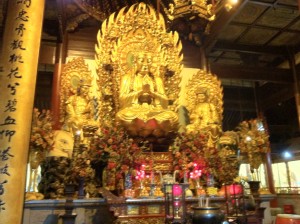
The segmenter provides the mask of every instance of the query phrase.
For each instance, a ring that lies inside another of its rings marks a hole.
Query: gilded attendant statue
[[[190,119],[191,123],[191,124],[187,125],[186,130],[187,128],[187,132],[191,132],[196,131],[198,130],[208,134],[211,141],[215,142],[221,133],[222,131],[219,116],[216,108],[214,104],[208,102],[208,92],[209,90],[204,89],[197,94],[197,98],[198,102],[194,110],[191,111]],[[212,148],[212,145],[208,145],[211,146]]]
[[[63,125],[62,130],[72,133],[73,136],[80,134],[82,138],[81,137],[81,142],[87,143],[88,138],[93,133],[99,128],[99,124],[97,120],[99,106],[98,101],[100,94],[97,88],[93,84],[92,86],[93,77],[87,65],[82,57],[80,57],[71,59],[64,67],[61,77],[60,106],[60,121]]]
[[[81,83],[78,87],[77,93],[69,97],[66,102],[66,123],[65,123],[68,130],[69,131],[73,132],[74,136],[78,130],[79,131],[83,134],[86,132],[95,130],[99,127],[98,126],[97,122],[94,120],[93,115],[94,114],[93,110],[93,106],[91,101],[89,98],[88,93],[90,85],[87,83]]]
[[[222,127],[223,97],[223,92],[220,80],[214,75],[200,69],[189,81],[186,87],[190,93],[187,97],[187,108],[189,112],[190,122],[186,127],[187,133],[195,132],[199,132],[203,134],[207,137],[206,147],[215,147],[222,133]]]

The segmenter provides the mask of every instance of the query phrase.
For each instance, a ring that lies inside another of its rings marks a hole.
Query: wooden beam
[[[297,73],[296,66],[295,54],[291,49],[289,52],[289,64],[293,75],[294,81],[294,92],[296,107],[297,111],[298,125],[298,130],[300,130],[300,74]]]
[[[297,10],[297,6],[285,4],[281,4],[280,1],[276,0],[275,2],[269,2],[258,0],[251,0],[250,2],[255,4],[264,6],[278,8],[282,8],[294,10]],[[299,0],[298,1],[299,3]]]
[[[276,105],[281,102],[288,100],[295,96],[294,90],[294,86],[292,84],[280,90],[272,92],[272,94],[268,94],[268,96],[259,96],[260,98],[260,106],[262,109],[264,111]]]
[[[288,55],[287,49],[285,46],[281,47],[282,46],[265,46],[247,45],[232,43],[231,43],[219,41],[215,44],[214,49],[215,50],[224,51],[239,52],[248,53],[259,54],[263,54],[282,55]]]
[[[252,112],[256,113],[256,110],[254,101],[251,101],[243,99],[244,100],[236,99],[231,99],[225,98],[224,101],[224,110],[229,111],[233,111],[248,112]]]
[[[252,24],[248,24],[239,22],[231,22],[230,25],[238,26],[250,29],[254,29],[254,28],[258,29],[274,31],[284,31],[290,33],[299,34],[299,31],[297,30],[286,28],[280,28],[263,25]],[[295,23],[300,19],[296,18],[291,22],[292,24]]]
[[[249,1],[250,0],[245,0],[243,1],[238,1],[238,3],[229,11],[231,12],[226,11],[224,7],[223,8],[216,16],[216,20],[212,22],[209,35],[205,38],[204,43],[203,45],[207,56],[215,44],[220,34],[228,25],[233,19],[244,7]]]
[[[85,27],[87,28],[82,28],[79,32],[69,33],[68,36],[68,53],[67,53],[69,57],[82,57],[88,59],[94,59],[95,57],[95,43],[97,43],[97,36],[98,28],[94,27]],[[85,35],[88,33],[90,35]]]
[[[292,84],[293,82],[293,78],[290,70],[288,69],[273,68],[257,67],[252,67],[243,65],[239,66],[233,65],[221,65],[216,63],[212,63],[211,65],[211,69],[212,73],[216,74],[219,78],[224,79],[237,79],[244,80],[269,82],[285,84]]]
[[[59,33],[58,42],[63,42],[63,39],[65,35],[66,27],[66,14],[67,10],[66,9],[64,0],[56,0],[57,8],[57,15],[59,26]]]
[[[272,131],[272,134],[281,134],[282,136],[282,133],[292,133],[292,131],[293,127],[289,124],[270,124],[272,125],[268,125],[268,128],[271,133]]]

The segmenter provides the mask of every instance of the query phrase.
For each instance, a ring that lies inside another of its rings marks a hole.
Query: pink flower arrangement
[[[217,149],[211,148],[206,147],[206,142],[207,140],[204,134],[194,132],[196,133],[188,133],[190,134],[182,133],[178,134],[178,135],[174,142],[170,147],[170,151],[172,151],[174,155],[174,170],[180,170],[181,177],[183,178],[184,172],[188,171],[192,173],[199,172],[202,174],[210,174],[217,175],[216,168],[217,161],[218,156]]]
[[[93,154],[93,159],[102,162],[107,165],[106,166],[107,171],[113,173],[116,178],[116,183],[123,178],[124,173],[129,172],[134,169],[137,169],[145,162],[143,157],[141,156],[143,151],[141,147],[131,138],[126,134],[125,130],[121,127],[113,127],[107,128],[107,127],[101,129],[97,135],[93,140],[91,146],[91,150]]]

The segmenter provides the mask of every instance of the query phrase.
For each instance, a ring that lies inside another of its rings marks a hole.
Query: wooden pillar
[[[289,187],[292,187],[291,182],[290,174],[290,170],[288,164],[288,163],[289,162],[285,161],[286,170],[287,174],[287,178]]]
[[[300,130],[300,85],[299,80],[300,82],[299,75],[298,75],[296,70],[295,59],[294,52],[290,49],[289,50],[289,63],[290,67],[294,80],[294,86],[295,100],[297,112],[298,124],[298,130]]]
[[[208,68],[207,59],[206,60],[206,55],[205,51],[203,47],[200,47],[200,68],[206,72],[210,72],[210,68]]]
[[[267,174],[268,187],[270,192],[270,193],[274,194],[276,193],[275,190],[273,175],[272,166],[271,154],[270,152],[266,154],[266,162],[265,167]]]
[[[39,52],[45,0],[35,1],[31,0],[15,1],[8,1],[8,5],[6,21],[3,39],[3,50],[1,56],[1,61],[3,64],[3,71],[0,76],[0,87],[1,91],[0,98],[0,217],[1,223],[5,223],[18,224],[22,223],[23,208],[25,188],[26,172],[33,106],[36,81]]]
[[[271,156],[271,152],[269,152],[266,154],[264,167],[266,171],[267,177],[267,181],[269,190],[273,195],[275,192],[274,181],[273,177],[272,164]],[[261,108],[261,104],[259,101],[260,97],[259,96],[258,86],[258,82],[255,83],[254,94],[255,98],[256,112],[258,116],[263,122],[264,127],[267,132],[268,133],[269,133],[267,123],[263,114],[263,112]]]
[[[58,131],[61,127],[60,120],[60,87],[61,84],[60,79],[62,70],[65,63],[66,57],[66,48],[65,50],[66,44],[66,37],[63,37],[63,41],[61,43],[57,43],[56,49],[55,62],[55,67],[53,77],[53,84],[51,100],[51,110],[53,117],[53,123],[54,121],[53,129]]]

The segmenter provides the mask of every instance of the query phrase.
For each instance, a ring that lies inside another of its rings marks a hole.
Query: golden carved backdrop
[[[137,188],[150,180],[145,180],[145,172],[160,178],[157,183],[162,184],[163,180],[162,175],[178,170],[179,178],[174,177],[174,181],[186,181],[186,176],[200,170],[203,174],[203,182],[214,176],[220,183],[231,182],[237,174],[238,166],[238,160],[237,156],[239,139],[246,136],[224,133],[222,129],[223,109],[223,90],[220,81],[216,75],[203,70],[188,68],[183,68],[181,62],[183,58],[180,39],[176,32],[167,32],[162,16],[157,14],[153,8],[143,3],[139,3],[112,15],[103,22],[98,34],[95,49],[95,60],[86,60],[82,58],[69,58],[61,74],[60,119],[64,130],[72,133],[75,141],[72,160],[73,178],[75,173],[82,177],[89,178],[90,183],[94,188],[97,184],[88,176],[91,172],[91,163],[100,164],[103,168],[99,182],[109,190],[122,190],[126,189],[124,178],[129,174],[135,176],[136,183],[126,184],[132,188]],[[163,153],[168,159],[159,158],[158,153]],[[149,194],[143,188],[143,196]],[[192,178],[187,178],[191,181],[200,181]],[[153,174],[154,169],[158,174]]]

